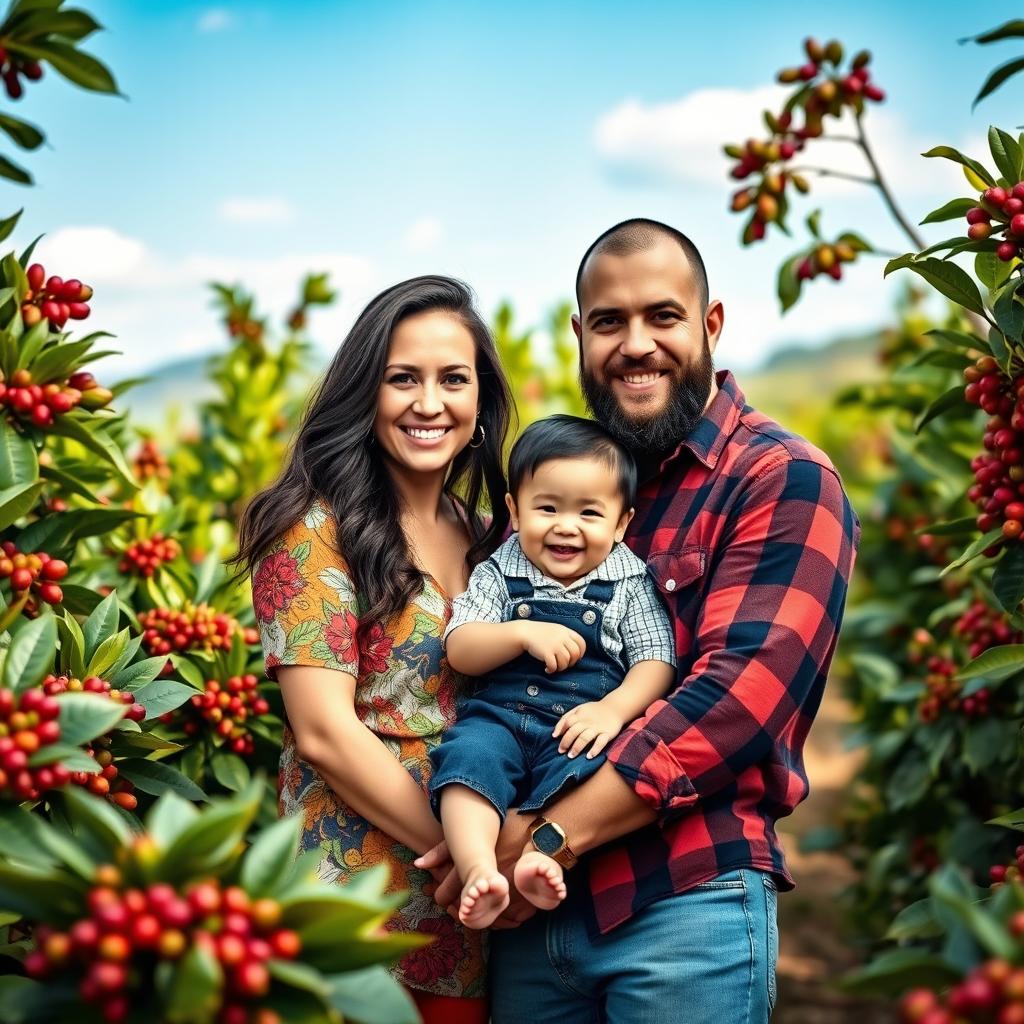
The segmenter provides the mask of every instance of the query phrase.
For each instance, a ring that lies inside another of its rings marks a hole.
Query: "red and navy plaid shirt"
[[[624,730],[609,750],[609,759],[644,801],[658,812],[658,822],[595,851],[588,859],[594,926],[605,933],[649,903],[743,866],[771,872],[782,889],[793,886],[775,830],[775,821],[791,813],[808,791],[801,750],[821,699],[840,624],[861,527],[833,466],[821,451],[747,405],[731,373],[718,372],[719,390],[693,432],[641,487],[626,542],[648,564],[673,618],[679,666],[677,687]]]

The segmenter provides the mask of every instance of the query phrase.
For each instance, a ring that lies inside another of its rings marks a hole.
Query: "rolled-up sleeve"
[[[448,638],[453,631],[460,626],[471,622],[501,622],[505,604],[508,599],[508,589],[503,575],[494,563],[488,560],[477,565],[472,571],[466,591],[453,600],[452,614],[443,636],[442,643],[446,644]]]
[[[626,661],[629,667],[646,660],[662,661],[676,668],[677,663],[672,623],[669,615],[650,576],[646,574],[636,579],[635,587],[630,594],[627,609],[623,617],[620,629]]]
[[[625,729],[609,750],[609,759],[641,798],[665,817],[674,816],[736,781],[737,777],[760,763],[791,763],[790,751],[798,751],[818,705],[837,640],[859,534],[859,524],[834,470],[807,459],[792,459],[766,468],[751,482],[732,508],[695,624],[692,667],[673,692]]]

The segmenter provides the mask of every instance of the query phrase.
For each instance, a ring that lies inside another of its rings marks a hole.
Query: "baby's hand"
[[[563,670],[575,664],[584,655],[586,647],[585,640],[577,633],[569,628],[556,623],[532,622],[524,622],[520,624],[523,630],[525,652],[543,662],[547,673]]]
[[[606,705],[599,701],[581,704],[563,715],[557,724],[552,734],[555,739],[560,737],[559,752],[564,753],[568,751],[568,757],[574,758],[589,746],[588,759],[595,757],[617,736],[625,723],[621,717]]]

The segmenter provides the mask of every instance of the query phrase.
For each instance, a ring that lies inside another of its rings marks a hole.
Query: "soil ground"
[[[828,853],[801,854],[798,847],[800,836],[816,826],[836,822],[847,788],[858,770],[859,756],[843,748],[843,726],[850,719],[848,704],[842,699],[839,681],[832,679],[805,748],[805,763],[811,787],[809,798],[778,827],[797,889],[779,897],[780,950],[777,974],[779,996],[772,1024],[890,1024],[896,1020],[891,1005],[850,998],[834,985],[845,971],[858,964],[856,955],[844,940],[842,916],[837,897],[856,879],[852,868],[840,855]]]

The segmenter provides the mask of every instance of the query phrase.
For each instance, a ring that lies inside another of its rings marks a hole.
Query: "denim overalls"
[[[590,777],[604,761],[604,754],[588,759],[585,751],[572,759],[557,750],[559,741],[550,735],[563,714],[581,703],[596,701],[620,684],[626,672],[603,647],[601,635],[604,610],[614,593],[615,581],[592,580],[582,594],[591,603],[537,598],[528,579],[508,577],[509,600],[502,615],[505,622],[516,618],[562,624],[583,636],[587,649],[577,663],[564,671],[547,674],[541,661],[525,653],[489,673],[483,685],[460,709],[460,716],[431,755],[435,771],[428,787],[436,813],[439,803],[439,790],[445,785],[459,782],[489,799],[503,819],[510,806],[533,811],[547,804],[564,785]]]

